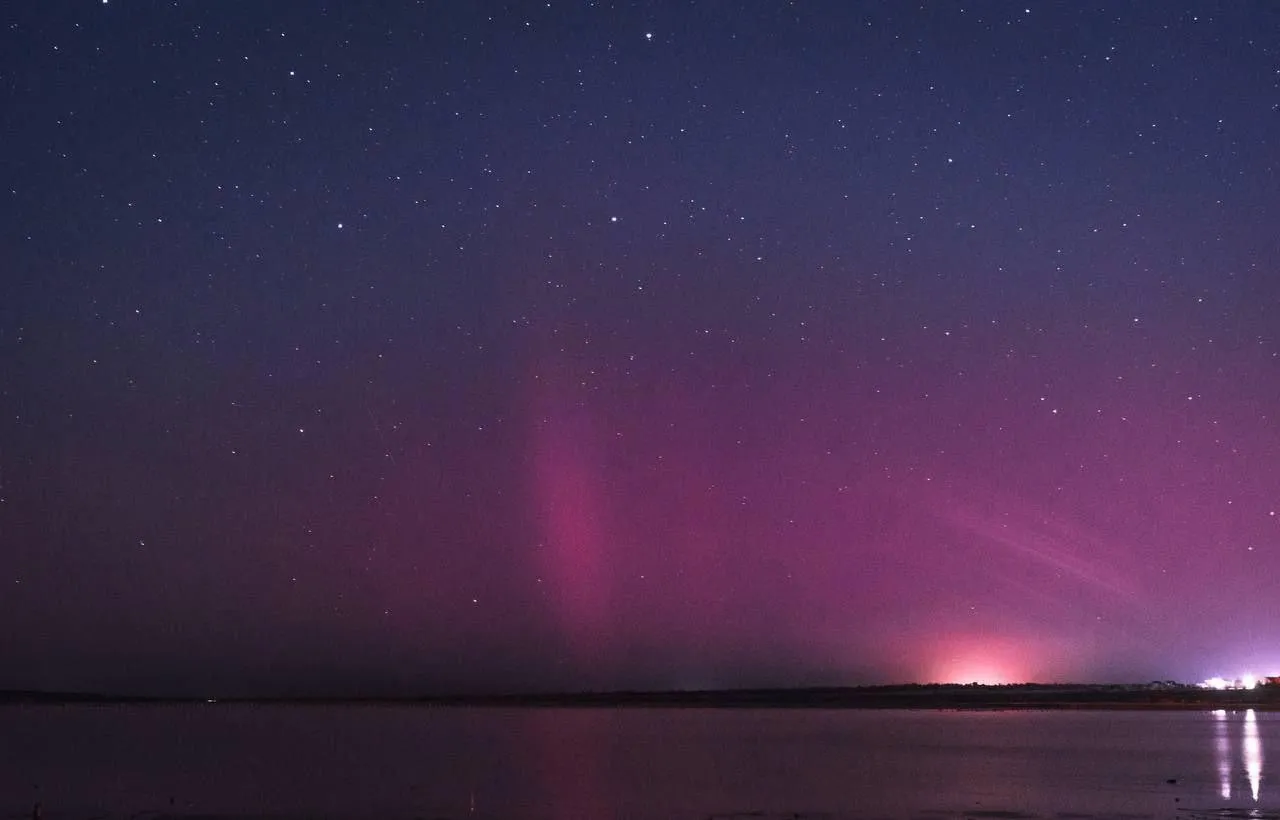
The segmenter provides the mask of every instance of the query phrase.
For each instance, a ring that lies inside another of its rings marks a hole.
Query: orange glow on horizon
[[[953,669],[944,674],[938,682],[943,683],[964,684],[999,685],[1019,682],[1000,668],[975,664],[968,666],[958,663]]]
[[[1032,658],[1035,654],[1034,648],[1015,641],[975,636],[951,639],[938,646],[928,677],[928,681],[940,683],[997,685],[1031,681]]]

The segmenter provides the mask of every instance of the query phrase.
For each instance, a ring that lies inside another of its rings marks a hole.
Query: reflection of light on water
[[[1254,803],[1259,802],[1264,757],[1261,735],[1256,713],[1253,709],[1247,709],[1244,714],[1240,730],[1240,748],[1250,792]],[[1213,710],[1214,724],[1214,750],[1219,783],[1219,792],[1222,799],[1229,800],[1232,795],[1232,777],[1236,770],[1230,726],[1234,723],[1226,709]]]
[[[1250,785],[1253,800],[1257,803],[1259,796],[1261,775],[1263,759],[1262,750],[1262,745],[1255,713],[1253,709],[1246,710],[1243,732],[1243,740],[1242,744],[1246,770]]]
[[[1213,712],[1215,720],[1215,754],[1219,778],[1220,794],[1224,800],[1229,800],[1231,796],[1231,751],[1228,731],[1226,710],[1218,709]]]

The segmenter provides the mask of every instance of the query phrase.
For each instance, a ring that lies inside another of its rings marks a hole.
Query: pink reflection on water
[[[605,780],[608,751],[602,741],[607,735],[607,727],[600,726],[613,713],[602,710],[582,710],[574,711],[548,710],[532,714],[532,733],[535,738],[535,756],[544,801],[549,810],[547,816],[555,818],[590,818],[604,820],[614,817],[617,800]]]

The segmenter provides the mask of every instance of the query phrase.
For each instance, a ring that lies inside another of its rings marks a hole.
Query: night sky
[[[1280,6],[1271,2],[797,2],[511,3],[153,2],[9,2],[0,20],[0,686],[172,693],[366,693],[832,684],[902,681],[1141,680],[1280,672],[1280,56]]]

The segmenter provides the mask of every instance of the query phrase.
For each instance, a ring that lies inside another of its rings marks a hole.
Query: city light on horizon
[[[1280,684],[1280,673],[1269,675],[1261,675],[1253,673],[1244,673],[1234,678],[1227,678],[1220,676],[1214,676],[1206,679],[1198,684],[1201,688],[1217,690],[1250,690],[1265,685]]]

